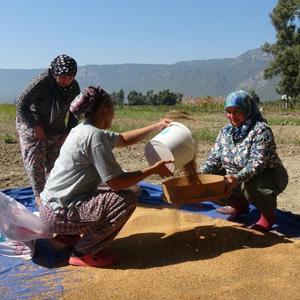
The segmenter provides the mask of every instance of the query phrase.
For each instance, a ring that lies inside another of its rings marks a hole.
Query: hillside
[[[150,89],[157,91],[164,89],[169,89],[174,92],[179,92],[184,95],[199,96],[211,95],[212,96],[223,96],[234,90],[239,88],[250,89],[254,89],[263,100],[268,100],[277,98],[278,96],[275,92],[275,81],[265,81],[263,78],[263,71],[273,58],[259,49],[250,50],[235,58],[200,60],[178,62],[174,64],[130,64],[108,65],[92,65],[80,66],[78,72],[77,79],[82,87],[90,85],[100,85],[110,92],[123,88],[126,94],[131,90],[136,90],[141,92],[145,92]],[[32,69],[28,70],[14,69],[0,69],[0,102],[4,103],[6,102],[13,103],[20,92],[34,76],[42,71],[41,69]]]

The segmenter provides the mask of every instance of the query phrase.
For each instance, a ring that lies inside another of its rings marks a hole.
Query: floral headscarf
[[[82,115],[94,112],[100,105],[105,105],[103,104],[108,103],[112,106],[112,102],[110,97],[102,88],[98,87],[94,87],[90,86],[82,91],[72,102],[70,106],[70,110],[78,119],[82,117]]]
[[[64,75],[74,76],[75,78],[77,71],[77,64],[75,60],[69,56],[64,54],[62,54],[58,56],[50,63],[49,69],[53,76]]]
[[[238,141],[244,138],[248,133],[253,126],[258,122],[268,122],[263,117],[259,110],[257,105],[253,98],[252,98],[248,92],[241,90],[230,93],[227,97],[225,103],[225,109],[229,107],[238,107],[245,113],[246,121],[240,127],[236,127],[232,126],[232,135],[234,141]]]

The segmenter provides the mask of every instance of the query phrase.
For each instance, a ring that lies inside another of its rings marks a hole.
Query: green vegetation
[[[218,134],[219,130],[213,130],[205,128],[204,128],[200,130],[199,130],[193,134],[194,138],[196,141],[211,142],[211,143],[215,142],[216,139]]]
[[[163,117],[167,112],[170,108],[166,107],[162,107],[146,106],[129,106],[125,105],[127,106],[120,106],[116,107],[116,117],[122,119],[142,120],[149,121],[157,120],[159,118]]]
[[[127,100],[128,98],[128,104],[133,106],[138,105],[154,105],[152,106],[164,105],[168,106],[175,105],[181,102],[182,98],[182,94],[170,92],[169,90],[162,90],[157,93],[157,94],[152,90],[148,90],[145,95],[143,93],[133,90],[128,93]]]
[[[1,104],[0,107],[0,122],[4,122],[2,123],[8,122],[14,120],[15,120],[16,110],[16,106],[12,104]]]
[[[179,104],[172,106],[134,106],[124,105],[116,107],[115,118],[113,122],[111,130],[118,132],[122,132],[145,126],[163,117],[168,117],[176,121],[184,123],[189,122],[196,125],[190,125],[196,141],[201,142],[214,143],[220,128],[226,124],[223,105],[222,103],[217,102],[204,101],[203,103],[194,105],[187,105]],[[300,105],[293,109],[283,109],[281,101],[262,103],[263,110],[263,114],[266,118],[271,126],[276,130],[276,126],[293,127],[284,132],[279,129],[276,134],[276,139],[279,144],[286,144],[300,146],[299,134],[295,134],[298,130],[297,126],[300,126]],[[16,110],[15,105],[4,104],[0,106],[0,124],[9,125],[9,128],[15,128],[15,118]],[[2,133],[0,129],[0,141],[6,143],[15,143],[16,138],[14,133],[6,130],[6,126],[2,126]]]
[[[268,122],[268,124],[272,126],[273,125],[279,125],[283,126],[287,125],[292,126],[300,126],[300,117],[287,117],[289,118],[275,117],[272,116],[267,118]]]
[[[224,112],[224,107],[223,103],[211,101],[202,101],[204,102],[194,105],[181,104],[176,106],[176,109],[182,110],[191,113],[209,113]]]
[[[7,133],[6,132],[2,138],[3,142],[7,144],[11,144],[15,143],[15,141],[11,135]]]
[[[274,27],[277,33],[276,35],[277,39],[275,43],[271,44],[267,43],[261,48],[266,52],[273,55],[274,59],[266,69],[264,74],[266,79],[270,79],[279,76],[280,79],[276,91],[277,89],[278,94],[283,95],[286,102],[287,108],[291,99],[294,106],[297,100],[300,100],[300,21],[300,0],[278,0],[277,4],[270,15]]]

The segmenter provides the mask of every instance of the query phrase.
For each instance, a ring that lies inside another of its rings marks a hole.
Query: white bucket
[[[196,144],[193,138],[191,131],[184,125],[180,123],[176,122],[172,122],[169,127],[168,127],[163,130],[157,135],[150,140],[146,145],[145,150],[145,155],[148,162],[151,166],[155,163],[160,160],[173,160],[174,162],[167,165],[168,168],[172,171],[179,168],[183,166],[189,162],[195,157],[196,151]]]

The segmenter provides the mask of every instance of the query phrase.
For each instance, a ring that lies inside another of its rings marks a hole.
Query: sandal
[[[270,212],[272,213],[265,214],[261,213],[260,218],[255,224],[250,227],[251,229],[262,232],[266,232],[271,230],[273,225],[275,222],[275,212]]]
[[[75,256],[71,256],[69,259],[69,264],[75,266],[86,266],[99,268],[103,268],[108,267],[112,265],[117,261],[117,257],[115,255],[103,254],[87,255],[89,254],[79,257]]]

